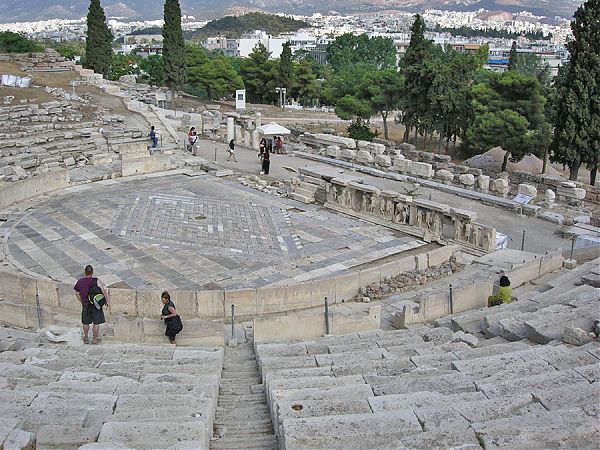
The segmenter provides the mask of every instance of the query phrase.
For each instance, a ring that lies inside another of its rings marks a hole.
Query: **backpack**
[[[102,291],[97,282],[97,278],[94,278],[94,282],[90,287],[88,293],[88,300],[90,304],[94,306],[97,310],[101,310],[106,303],[106,299]]]

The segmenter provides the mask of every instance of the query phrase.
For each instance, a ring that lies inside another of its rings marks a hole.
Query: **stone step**
[[[294,192],[300,195],[302,195],[308,198],[313,198],[314,200],[314,195],[316,191],[316,189],[312,189],[306,188],[302,186],[295,186],[294,188]]]
[[[274,435],[259,436],[244,436],[237,438],[223,438],[211,441],[210,448],[215,449],[231,450],[236,449],[263,449],[267,450],[270,449],[277,450],[279,447],[277,439]]]
[[[299,194],[293,191],[290,195],[291,198],[295,200],[305,204],[309,204],[314,202],[314,197],[310,197]]]

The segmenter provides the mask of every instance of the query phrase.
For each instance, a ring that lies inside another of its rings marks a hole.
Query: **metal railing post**
[[[42,320],[41,309],[40,304],[39,293],[37,285],[36,286],[36,303],[37,313],[38,325],[38,329],[41,329],[42,327]]]
[[[325,308],[324,312],[325,316],[326,334],[329,335],[330,333],[329,313],[329,306],[327,297],[325,297],[324,304],[324,308]]]
[[[573,258],[573,255],[575,242],[576,240],[576,235],[574,234],[571,239],[572,240],[571,245],[570,256],[569,258],[572,262]]]
[[[235,337],[234,331],[235,317],[235,306],[233,303],[231,306],[231,339],[234,339]]]
[[[521,247],[521,251],[525,250],[524,249],[525,240],[526,230],[523,230],[522,237]]]
[[[450,310],[450,314],[453,314],[453,288],[452,284],[449,284],[449,292]]]

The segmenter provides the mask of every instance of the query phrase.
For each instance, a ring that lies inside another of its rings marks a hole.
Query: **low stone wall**
[[[302,340],[321,337],[327,333],[324,310],[314,309],[306,312],[276,317],[255,318],[253,322],[254,339],[255,343]],[[376,329],[380,329],[381,306],[371,306],[353,303],[352,308],[348,305],[336,305],[330,309],[329,314],[330,319],[329,334],[340,335]]]
[[[442,247],[426,253],[408,256],[399,260],[353,272],[347,272],[330,278],[295,284],[252,289],[189,291],[172,291],[171,295],[183,320],[201,319],[206,320],[231,320],[231,305],[235,305],[235,319],[245,320],[263,315],[305,309],[323,305],[326,297],[330,304],[343,303],[351,299],[359,293],[359,289],[368,285],[416,268],[438,265],[448,260],[452,255],[453,247]],[[36,300],[37,292],[42,312],[42,327],[54,324],[53,314],[77,316],[82,308],[75,296],[72,284],[31,277],[27,275],[0,271],[0,306],[0,323],[36,330],[38,323]],[[128,319],[157,318],[162,307],[158,292],[110,288],[112,314]]]
[[[142,142],[135,142],[119,145],[121,157],[121,173],[123,177],[159,172],[170,170],[171,164],[170,155],[157,153],[149,154],[146,141]]]
[[[498,272],[504,272],[511,281],[511,286],[515,288],[541,276],[561,268],[564,260],[561,249],[557,249],[519,264],[511,264],[498,267],[490,267],[489,275],[467,281],[462,281],[452,286],[452,300],[450,296],[450,288],[448,287],[424,294],[403,307],[402,311],[393,315],[393,323],[396,328],[404,328],[408,325],[416,323],[427,323],[444,316],[469,310],[487,307],[487,299],[492,293],[494,285],[499,277]]]
[[[0,188],[0,210],[11,205],[42,194],[65,188],[69,186],[69,173],[67,169],[60,169],[51,172],[42,174],[29,178],[7,184]]]

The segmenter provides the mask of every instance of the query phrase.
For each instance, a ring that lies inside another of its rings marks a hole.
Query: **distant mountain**
[[[535,14],[550,17],[559,16],[570,18],[583,0],[180,0],[183,14],[195,16],[199,20],[208,20],[218,18],[228,13],[256,11],[309,15],[316,13],[336,12],[342,14],[350,14],[397,10],[417,12],[432,8],[447,10],[475,11],[481,8],[490,10],[512,12],[529,11]],[[68,19],[75,19],[86,16],[89,0],[0,0],[0,22],[34,21],[59,18]],[[102,4],[109,16],[133,19],[157,19],[162,17],[164,0],[103,0]]]

